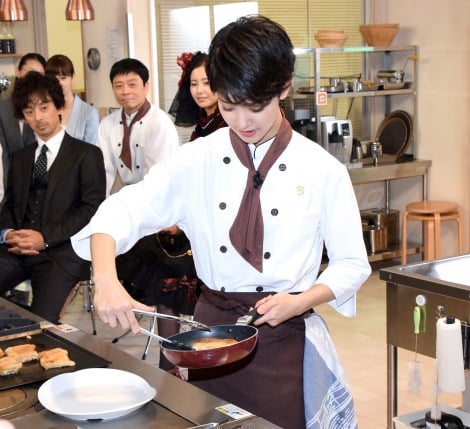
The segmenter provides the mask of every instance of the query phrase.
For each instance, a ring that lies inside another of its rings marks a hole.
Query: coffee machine
[[[290,123],[293,129],[311,140],[315,140],[315,124],[311,116],[310,109],[297,109],[291,110],[287,109],[284,111],[287,119]]]
[[[335,157],[343,163],[349,163],[352,151],[353,135],[352,124],[351,120],[328,119],[326,120],[322,120],[322,146]]]

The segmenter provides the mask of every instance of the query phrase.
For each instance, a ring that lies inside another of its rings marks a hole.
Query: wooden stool
[[[423,259],[427,260],[439,258],[440,254],[441,221],[456,220],[458,228],[458,253],[462,254],[463,233],[461,225],[461,221],[462,217],[460,208],[455,203],[446,201],[418,201],[407,204],[404,212],[402,216],[402,243],[401,264],[406,264],[407,256],[407,220],[422,221],[424,225],[423,234],[423,247],[424,245]]]

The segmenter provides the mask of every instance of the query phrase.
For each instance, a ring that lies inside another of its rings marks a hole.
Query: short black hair
[[[149,76],[149,71],[147,67],[143,63],[136,59],[130,58],[126,58],[120,60],[113,64],[111,68],[110,75],[110,80],[112,84],[115,75],[126,75],[133,72],[139,75],[142,80],[144,85],[148,82]]]
[[[51,75],[43,75],[35,71],[30,71],[22,78],[16,79],[11,97],[14,109],[15,116],[20,119],[24,119],[23,111],[34,98],[37,97],[44,102],[48,101],[50,99],[58,110],[62,109],[65,104],[64,94],[61,86],[56,77]]]
[[[209,58],[206,69],[211,88],[222,100],[235,104],[247,102],[257,104],[264,104],[281,93],[291,82],[294,70],[295,58],[292,42],[282,26],[266,17],[259,15],[252,15],[242,17],[219,30],[213,39],[208,52]]]
[[[42,64],[42,65],[45,70],[46,65],[46,61],[44,57],[40,54],[38,53],[33,52],[25,54],[21,57],[19,62],[18,65],[18,69],[20,70],[23,68],[27,61],[31,60],[35,60]]]

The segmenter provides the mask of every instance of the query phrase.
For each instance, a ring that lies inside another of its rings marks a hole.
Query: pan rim
[[[256,327],[249,325],[241,325],[228,324],[222,325],[211,326],[210,329],[221,328],[227,328],[248,329],[253,331],[251,335],[241,340],[237,343],[215,348],[209,350],[218,350],[227,349],[231,347],[238,347],[241,342],[249,341],[258,336],[258,330]],[[184,337],[182,341],[182,337],[188,336],[192,334],[196,331],[200,331],[202,334],[199,338],[210,338],[210,335],[207,335],[207,331],[205,331],[194,329],[196,330],[192,330],[180,333],[168,337],[169,340],[174,340],[184,343]],[[182,350],[175,347],[168,343],[161,343],[160,346],[164,349],[170,351],[176,351],[179,353],[200,353],[208,350]],[[217,337],[224,339],[232,338],[237,339],[235,336],[227,336],[223,337]]]

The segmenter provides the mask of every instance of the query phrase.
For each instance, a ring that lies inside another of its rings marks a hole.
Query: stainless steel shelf
[[[296,55],[316,53],[359,53],[382,52],[388,52],[401,51],[412,50],[416,49],[416,45],[404,45],[402,46],[387,46],[383,47],[371,46],[350,46],[335,48],[297,48],[293,50]]]
[[[393,259],[401,258],[401,245],[397,245],[389,248],[381,252],[372,253],[368,254],[368,261],[371,263],[383,261]],[[422,254],[424,250],[423,246],[419,245],[412,245],[408,244],[407,251],[407,255]],[[320,270],[323,271],[328,265],[328,260],[326,256],[325,256],[321,264]]]
[[[369,254],[368,257],[369,262],[376,262],[390,259],[401,258],[401,245],[398,245],[387,249],[381,252],[373,253]],[[423,251],[423,246],[419,245],[413,245],[407,247],[407,255],[412,255],[424,252]]]
[[[366,165],[361,168],[350,169],[349,174],[354,185],[375,182],[392,180],[411,177],[422,176],[424,181],[432,161],[426,160],[417,160],[409,162],[395,163],[397,162],[380,164],[380,157],[379,159],[379,165],[375,166],[371,165]],[[425,181],[422,185],[425,186]]]

